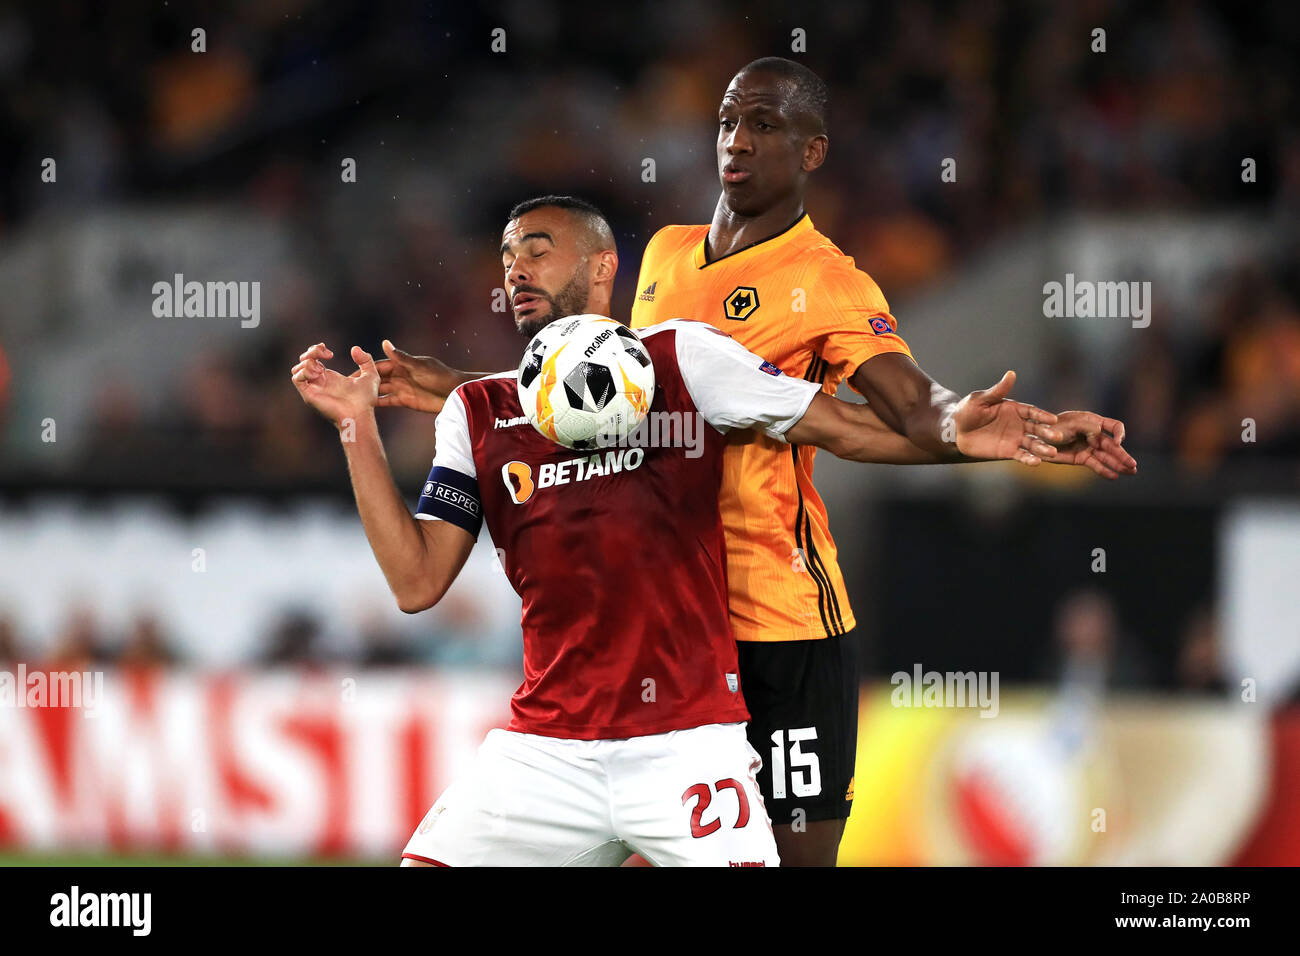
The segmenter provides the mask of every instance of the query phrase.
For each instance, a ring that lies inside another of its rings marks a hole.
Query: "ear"
[[[805,146],[801,167],[804,172],[811,172],[817,169],[824,163],[829,146],[828,137],[824,134],[818,134],[809,139]]]
[[[616,251],[611,249],[597,252],[594,257],[595,266],[591,277],[593,283],[607,282],[612,284],[618,268],[618,257]]]

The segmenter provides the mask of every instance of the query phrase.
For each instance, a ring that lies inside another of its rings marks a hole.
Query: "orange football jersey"
[[[830,394],[866,360],[885,351],[910,354],[878,285],[814,227],[806,213],[783,233],[709,262],[703,251],[709,226],[667,226],[654,235],[643,256],[631,326],[641,328],[676,317],[708,322],[787,374],[818,382]],[[845,633],[855,625],[823,503],[812,483],[816,448],[787,445],[754,431],[734,433],[725,452],[720,502],[725,534],[730,615],[737,640],[782,641],[816,639]]]

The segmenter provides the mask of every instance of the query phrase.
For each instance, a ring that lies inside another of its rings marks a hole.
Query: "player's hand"
[[[305,402],[338,427],[349,421],[354,421],[370,412],[377,405],[380,377],[372,357],[355,345],[351,350],[351,355],[359,369],[349,377],[326,367],[323,360],[333,359],[333,352],[323,343],[318,343],[301,354],[299,363],[291,369],[291,379]]]
[[[1044,459],[1053,460],[1059,452],[1051,443],[1064,438],[1053,426],[1057,421],[1057,416],[1035,406],[1006,399],[1016,379],[1015,371],[1008,371],[993,388],[971,392],[957,404],[951,422],[955,435],[944,436],[945,440],[953,440],[962,454],[972,458],[991,460],[1015,460],[1029,466],[1036,466]]]
[[[441,410],[446,398],[460,381],[454,370],[436,358],[425,356],[414,356],[395,347],[391,341],[385,339],[382,344],[386,357],[375,363],[380,379],[378,405],[382,407],[403,407],[436,414]]]
[[[1057,416],[1056,428],[1061,437],[1051,443],[1057,448],[1057,455],[1051,459],[1054,463],[1086,466],[1102,477],[1113,480],[1121,475],[1134,475],[1137,470],[1136,460],[1121,446],[1125,436],[1125,426],[1121,421],[1104,417],[1092,412],[1075,410],[1061,413]]]

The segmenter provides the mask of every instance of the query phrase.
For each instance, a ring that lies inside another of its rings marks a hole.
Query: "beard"
[[[589,296],[589,282],[584,263],[580,264],[569,281],[563,288],[553,295],[533,287],[521,286],[516,291],[526,291],[546,301],[550,308],[546,312],[523,319],[516,318],[516,327],[520,333],[531,338],[556,319],[585,313]]]

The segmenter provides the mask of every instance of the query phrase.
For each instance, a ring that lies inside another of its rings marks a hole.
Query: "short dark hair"
[[[568,210],[582,219],[594,247],[615,249],[613,233],[608,220],[597,206],[586,200],[570,195],[544,195],[519,202],[509,211],[509,219],[514,220],[527,213],[540,208],[552,207]]]
[[[814,119],[820,133],[826,133],[828,128],[830,92],[826,82],[815,72],[803,64],[783,57],[770,56],[757,59],[742,67],[741,73],[764,72],[791,81],[794,88],[794,102]]]

